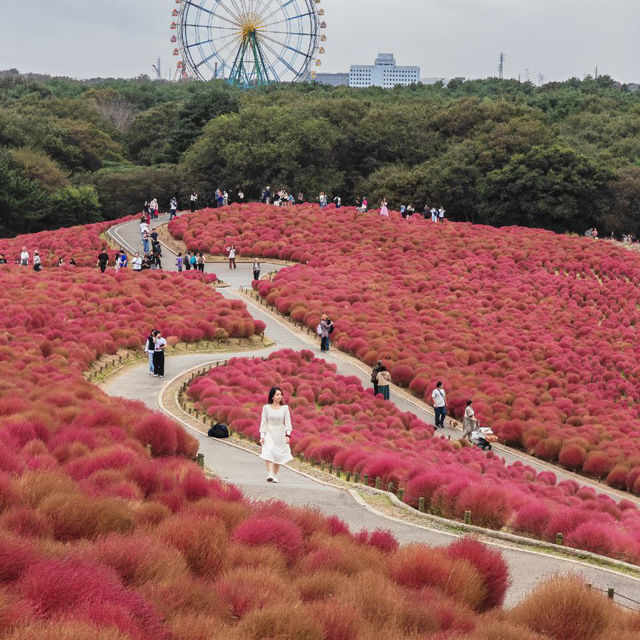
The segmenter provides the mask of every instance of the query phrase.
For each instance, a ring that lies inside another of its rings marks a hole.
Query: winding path
[[[338,516],[354,530],[383,528],[390,530],[401,543],[422,542],[432,545],[440,545],[450,543],[457,535],[387,517],[356,501],[350,492],[317,481],[289,469],[282,469],[280,485],[266,483],[263,462],[252,453],[227,442],[214,441],[195,430],[208,466],[220,477],[236,485],[251,499],[278,498],[292,505],[317,508],[325,514]],[[313,338],[292,330],[287,322],[275,318],[256,303],[238,295],[237,288],[251,284],[251,264],[238,262],[238,270],[230,271],[225,263],[208,263],[205,270],[217,273],[230,287],[217,290],[225,297],[244,300],[254,317],[267,323],[266,333],[277,343],[273,347],[249,352],[217,354],[194,354],[169,358],[167,362],[167,376],[172,377],[212,362],[238,356],[264,355],[284,347],[296,350],[314,348],[318,356],[337,365],[339,374],[357,376],[365,386],[369,385],[369,371],[362,365],[339,353],[321,354]],[[501,550],[509,564],[512,580],[506,602],[507,607],[515,604],[539,581],[553,573],[580,573],[595,587],[605,590],[611,586],[618,593],[633,597],[640,593],[640,579],[570,559],[518,548],[498,542],[486,541]],[[146,364],[141,364],[108,381],[102,388],[111,395],[140,400],[152,409],[163,410],[160,398],[163,388],[157,379],[147,375]],[[140,250],[138,222],[134,221],[112,228],[109,232],[113,239],[130,251]],[[402,411],[411,411],[423,420],[433,423],[433,416],[421,403],[405,394],[393,394],[392,399]],[[585,479],[583,483],[620,500],[619,493]],[[165,267],[173,267],[175,256],[165,246],[163,250]],[[509,462],[522,458],[516,453],[501,449],[499,454]],[[561,470],[545,465],[537,465],[527,458],[525,462],[541,469],[552,469],[560,478],[563,474]],[[262,262],[263,270],[278,270],[281,266]],[[460,435],[454,430],[444,433],[453,437]],[[164,216],[154,226],[167,222]]]

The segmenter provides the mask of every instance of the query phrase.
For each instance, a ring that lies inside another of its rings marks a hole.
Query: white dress
[[[285,464],[293,459],[290,448],[285,439],[285,434],[291,434],[292,428],[289,406],[284,405],[277,409],[268,404],[263,406],[260,428],[260,435],[264,440],[260,457],[265,460],[278,464]]]

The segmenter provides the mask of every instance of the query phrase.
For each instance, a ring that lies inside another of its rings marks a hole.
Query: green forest
[[[385,196],[392,207],[411,203],[420,211],[425,203],[446,208],[449,219],[492,224],[544,227],[561,232],[581,232],[594,225],[605,234],[640,233],[640,92],[633,93],[606,76],[537,86],[512,80],[490,79],[404,87],[391,90],[338,88],[312,84],[275,85],[243,92],[220,81],[171,83],[146,79],[82,81],[5,73],[0,76],[0,234],[5,236],[120,217],[141,210],[144,201],[156,197],[163,209],[175,193],[184,206],[192,189],[200,193],[199,205],[207,204],[219,186],[233,195],[241,188],[249,199],[257,198],[266,184],[314,200],[322,190],[348,204],[365,195],[374,207]]]

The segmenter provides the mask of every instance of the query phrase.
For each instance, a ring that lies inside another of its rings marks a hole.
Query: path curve
[[[447,544],[459,536],[398,520],[374,512],[356,501],[348,491],[318,482],[287,468],[282,469],[280,485],[265,482],[264,463],[252,453],[226,442],[210,439],[198,431],[194,431],[209,468],[222,479],[236,485],[251,499],[280,499],[292,505],[318,509],[326,515],[337,515],[353,529],[389,529],[401,543],[421,542],[431,545]],[[608,569],[585,564],[577,560],[556,557],[540,552],[520,549],[497,542],[486,542],[501,551],[508,562],[512,579],[505,605],[511,606],[520,601],[538,582],[555,573],[577,573],[597,588],[604,590],[613,587],[617,593],[631,596],[640,590],[640,579]],[[275,318],[256,304],[238,296],[234,289],[249,285],[252,265],[239,263],[238,269],[230,273],[224,263],[208,263],[206,271],[213,272],[232,286],[218,291],[225,297],[244,300],[255,318],[266,322],[268,335],[277,343],[269,348],[234,353],[216,354],[199,353],[167,358],[167,376],[178,376],[191,369],[233,357],[263,356],[285,347],[297,350],[309,348],[311,339],[292,331],[287,322]],[[142,401],[153,410],[163,410],[159,398],[163,387],[156,378],[148,375],[147,367],[144,363],[127,370],[108,381],[102,387],[109,395]],[[139,237],[137,221],[112,228],[109,233],[116,241],[130,251],[136,251]],[[339,375],[355,375],[368,385],[368,372],[335,353],[323,354],[318,355],[337,365]],[[401,410],[413,412],[425,421],[433,421],[431,415],[414,401],[410,402],[401,397],[394,397],[394,401]],[[173,264],[169,250],[164,248],[165,262]],[[282,267],[262,262],[264,269],[276,270]],[[163,224],[167,221],[162,218],[154,224]]]
[[[250,287],[252,280],[251,263],[238,262],[238,269],[231,271],[225,261],[205,264],[205,272],[215,274],[231,286],[217,290],[224,296],[231,299],[240,299],[245,303],[254,318],[264,321],[267,325],[267,334],[282,348],[290,348],[296,350],[313,348],[316,356],[337,365],[339,374],[358,377],[365,388],[370,387],[370,369],[357,359],[337,351],[326,354],[319,350],[319,344],[314,335],[308,336],[294,329],[288,321],[280,318],[247,296],[238,294],[239,287]],[[494,453],[508,464],[518,461],[531,467],[537,472],[552,471],[559,480],[572,480],[583,486],[592,488],[599,493],[605,494],[617,501],[626,500],[633,502],[640,508],[640,497],[615,489],[595,480],[564,470],[557,466],[537,459],[508,447],[498,445],[494,447]],[[413,413],[426,423],[434,424],[433,410],[423,402],[403,389],[392,386],[392,400],[401,411]],[[138,221],[132,221],[112,227],[108,232],[116,242],[130,251],[140,250]],[[166,270],[175,271],[175,255],[170,248],[163,246],[163,253]],[[457,429],[448,427],[436,435],[453,439],[459,438],[461,434]],[[284,268],[282,264],[265,262],[261,262],[263,274]],[[167,224],[168,214],[151,223],[153,228]]]

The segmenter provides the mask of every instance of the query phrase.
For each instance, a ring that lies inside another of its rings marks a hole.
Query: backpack
[[[322,324],[320,323],[317,328],[317,333],[319,336],[322,335]]]
[[[229,438],[229,432],[228,428],[225,424],[219,423],[215,423],[208,431],[208,437],[211,437],[220,439]]]
[[[329,335],[330,334],[332,334],[334,330],[334,325],[335,324],[331,323],[328,328]]]

